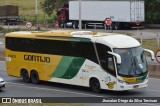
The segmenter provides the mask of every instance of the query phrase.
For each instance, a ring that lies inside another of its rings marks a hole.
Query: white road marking
[[[160,80],[159,78],[150,78],[148,79]]]
[[[9,83],[9,84],[20,85],[25,85],[27,84],[16,83],[10,82],[6,82],[6,84]]]
[[[31,89],[35,88],[34,89],[44,90],[55,91],[60,92],[71,93],[74,94],[72,93],[77,94],[88,96],[95,97],[104,97],[102,96],[95,95],[84,93],[80,93],[76,92],[66,91],[54,89],[45,88],[33,87],[24,86],[24,84],[15,83],[9,82],[5,82],[7,83],[14,84],[12,85],[6,85],[9,86],[13,86],[20,85],[16,87],[22,87]]]
[[[156,92],[159,92],[160,94],[160,91],[158,90],[157,90],[145,89],[146,90],[154,92],[152,91]]]
[[[1,75],[6,75],[9,76],[7,74],[3,73],[0,74]],[[0,71],[4,71],[5,70],[0,70]]]

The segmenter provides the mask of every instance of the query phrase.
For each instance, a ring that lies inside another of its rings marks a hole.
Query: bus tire
[[[73,29],[74,29],[78,28],[78,24],[75,20],[72,24]]]
[[[61,27],[59,28],[64,28],[64,23],[62,22],[60,22],[59,26]]]
[[[110,30],[114,30],[115,28],[115,24],[113,22],[109,27]]]
[[[120,23],[118,21],[116,24],[115,22],[114,28],[115,30],[119,30],[120,28]]]
[[[39,82],[39,76],[37,71],[31,71],[31,81],[36,84],[40,83]]]
[[[28,83],[32,81],[31,80],[30,78],[27,70],[22,70],[21,73],[21,77],[22,77],[24,82]]]
[[[91,78],[90,81],[90,87],[92,90],[92,91],[97,93],[101,92],[100,83],[98,79],[96,78]]]

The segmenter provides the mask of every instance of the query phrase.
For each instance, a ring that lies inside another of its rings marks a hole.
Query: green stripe
[[[61,78],[67,79],[71,79],[75,77],[79,71],[83,64],[85,60],[84,58],[76,57],[74,59],[67,70],[67,71]]]
[[[74,58],[75,57],[63,56],[61,60],[60,61],[60,62],[56,68],[54,72],[51,76],[51,77],[55,77],[59,78],[63,76],[66,72],[72,62]]]
[[[80,57],[76,57],[64,56],[61,60],[54,72],[51,76],[52,77],[67,79],[70,79],[76,76],[83,64],[85,60],[85,59]]]
[[[146,75],[138,77],[137,80],[145,80],[147,76],[147,73]]]

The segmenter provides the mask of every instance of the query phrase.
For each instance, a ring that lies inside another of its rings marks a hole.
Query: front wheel
[[[91,79],[90,82],[90,88],[91,88],[93,92],[99,93],[101,91],[100,86],[99,80],[95,78],[93,79]]]

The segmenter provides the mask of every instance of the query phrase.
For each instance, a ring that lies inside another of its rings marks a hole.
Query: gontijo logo
[[[160,50],[158,50],[155,55],[156,57],[157,62],[160,63]]]

